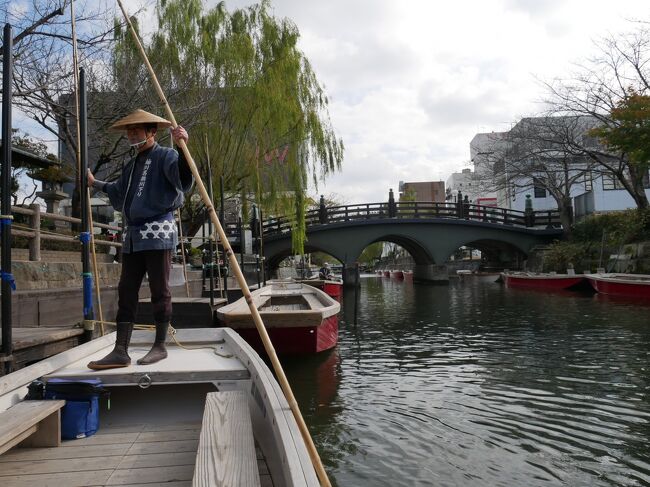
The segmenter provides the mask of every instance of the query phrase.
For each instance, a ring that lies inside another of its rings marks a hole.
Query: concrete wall
[[[16,261],[11,264],[16,283],[17,291],[74,288],[81,288],[83,284],[82,277],[82,262],[34,262]],[[112,263],[98,263],[99,282],[101,286],[118,285],[122,265]]]
[[[81,262],[81,252],[63,251],[41,250],[41,262]],[[24,249],[12,248],[12,261],[29,261],[29,249]],[[113,262],[114,257],[106,253],[97,253],[96,256],[98,262],[109,263]]]

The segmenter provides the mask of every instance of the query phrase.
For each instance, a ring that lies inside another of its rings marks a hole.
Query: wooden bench
[[[47,447],[60,446],[61,436],[60,410],[65,404],[64,400],[41,400],[37,401],[23,401],[0,413],[0,455],[19,443],[23,442],[21,446],[32,447]]]
[[[229,391],[227,392],[215,392],[207,394],[193,480],[193,487],[239,486],[244,487],[260,486],[260,478],[258,469],[251,421],[246,394],[241,391]]]
[[[311,310],[319,310],[323,308],[324,306],[320,299],[314,294],[304,294],[303,297],[309,306]]]

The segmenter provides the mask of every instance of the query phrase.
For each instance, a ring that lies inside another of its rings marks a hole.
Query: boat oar
[[[262,340],[266,352],[270,359],[279,382],[299,428],[308,450],[309,455],[322,486],[331,487],[330,483],[312,439],[302,416],[292,391],[267,332],[261,317],[254,303],[248,286],[226,235],[195,163],[184,141],[179,139],[179,146],[183,153],[196,182],[197,188],[206,207],[224,248],[224,252],[228,259],[250,310],[253,320]],[[173,127],[177,127],[176,120],[159,83],[138,36],[123,5],[122,0],[117,0],[132,35],[135,43],[150,74],[155,88],[165,108]]]

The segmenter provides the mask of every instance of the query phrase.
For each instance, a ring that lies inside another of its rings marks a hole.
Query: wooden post
[[[30,239],[29,244],[29,261],[41,261],[40,246],[41,242],[40,223],[40,213],[41,209],[39,204],[31,204],[30,208],[33,212],[30,218],[31,228],[33,230],[34,236]]]

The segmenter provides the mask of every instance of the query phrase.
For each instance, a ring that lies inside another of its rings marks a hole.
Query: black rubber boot
[[[155,363],[166,358],[168,354],[165,346],[165,342],[169,325],[169,322],[165,322],[161,323],[156,323],[156,336],[155,341],[150,351],[143,357],[136,362],[140,365],[147,365]]]
[[[131,360],[128,354],[128,348],[131,338],[133,327],[133,323],[129,322],[117,323],[117,336],[115,346],[112,352],[100,360],[91,362],[88,364],[88,368],[95,370],[99,370],[123,367],[127,367],[131,364]]]

